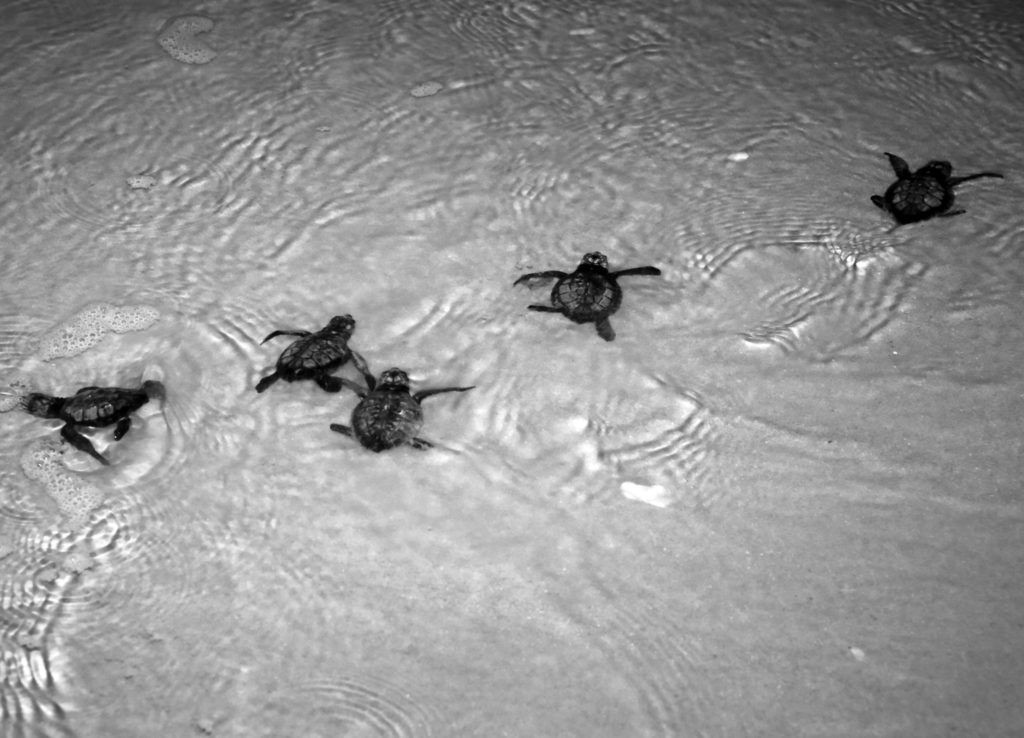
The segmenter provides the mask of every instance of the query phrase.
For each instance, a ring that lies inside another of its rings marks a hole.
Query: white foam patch
[[[49,361],[57,358],[75,356],[92,347],[110,332],[122,333],[146,329],[158,320],[161,314],[154,308],[149,306],[126,306],[120,307],[105,303],[98,303],[87,307],[68,321],[45,334],[40,340],[38,350],[39,358]]]
[[[427,97],[435,95],[443,89],[443,85],[436,81],[431,80],[422,83],[415,86],[410,90],[410,94],[414,97]]]
[[[75,574],[80,574],[89,569],[93,568],[95,562],[90,554],[83,550],[75,549],[70,552],[65,556],[60,565],[62,570]]]
[[[145,174],[138,174],[126,178],[126,184],[133,190],[143,190],[147,191],[156,186],[157,182],[156,178],[151,175]]]
[[[92,511],[102,503],[103,497],[99,489],[79,476],[69,472],[62,462],[63,447],[60,443],[46,439],[30,443],[23,452],[20,460],[23,471],[30,479],[42,483],[62,514],[67,518],[73,527],[78,527],[87,521]]]
[[[6,412],[20,407],[21,401],[29,392],[29,386],[27,378],[19,375],[4,377],[0,384],[0,412]]]
[[[658,507],[663,508],[668,507],[672,502],[672,498],[665,486],[659,485],[642,485],[630,482],[623,482],[620,488],[624,497],[631,500],[643,502]]]
[[[182,63],[199,65],[209,63],[217,56],[217,52],[197,36],[213,29],[215,23],[207,17],[195,15],[185,15],[174,18],[167,22],[157,36],[157,43],[174,59]]]

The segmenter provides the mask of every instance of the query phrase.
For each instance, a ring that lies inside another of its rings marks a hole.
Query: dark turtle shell
[[[1003,178],[1001,174],[993,172],[982,172],[964,176],[952,177],[953,167],[949,161],[933,160],[914,172],[910,171],[909,164],[899,156],[886,152],[886,156],[898,178],[886,191],[883,196],[874,195],[870,198],[876,206],[890,213],[900,225],[922,221],[938,216],[946,217],[962,214],[964,210],[950,211],[955,199],[954,188],[963,182],[984,177]]]
[[[350,316],[335,316],[325,328],[295,341],[284,350],[278,360],[276,367],[278,374],[287,381],[312,378],[321,373],[330,371],[346,363],[353,356],[347,344],[354,330],[355,322]]]
[[[401,369],[391,369],[382,373],[378,386],[363,398],[353,411],[351,418],[351,426],[357,440],[365,447],[377,452],[396,447],[408,442],[417,436],[423,425],[423,412],[419,402],[409,393],[409,376]]]
[[[539,279],[557,279],[551,293],[551,306],[529,304],[528,309],[535,311],[560,313],[577,323],[593,322],[599,335],[605,340],[612,341],[616,336],[608,318],[619,309],[622,301],[622,291],[617,281],[618,277],[639,275],[654,276],[662,274],[658,268],[651,266],[636,267],[610,272],[607,257],[598,251],[586,253],[574,272],[569,273],[553,270],[523,274],[513,282],[513,286]]]
[[[89,454],[105,465],[109,464],[106,458],[96,451],[90,440],[77,431],[77,427],[100,427],[117,424],[113,435],[115,441],[120,440],[129,430],[132,425],[130,415],[154,397],[162,398],[166,395],[162,383],[150,380],[143,383],[142,389],[129,389],[114,387],[85,387],[69,398],[51,396],[39,393],[31,393],[23,399],[23,408],[34,416],[64,420],[65,424],[61,430],[61,436],[74,447]]]
[[[954,193],[949,181],[952,168],[949,162],[934,161],[910,175],[899,179],[888,188],[884,196],[885,208],[901,222],[913,222],[927,219],[946,211],[951,207],[954,201]]]
[[[559,279],[554,286],[551,293],[552,304],[561,310],[571,320],[578,323],[594,322],[612,315],[620,308],[622,300],[622,291],[616,280],[608,274],[608,259],[600,252],[592,252],[585,255],[579,266],[573,273]]]
[[[91,427],[101,427],[113,424],[137,410],[149,401],[149,395],[143,390],[135,390],[112,387],[87,387],[81,389],[73,396],[66,399],[61,408],[59,417],[69,423]]]
[[[378,452],[406,444],[420,450],[431,448],[432,444],[416,435],[423,426],[422,400],[433,395],[451,392],[466,392],[474,387],[449,387],[426,389],[410,394],[408,373],[400,369],[392,368],[381,374],[379,383],[371,376],[367,376],[368,390],[356,386],[348,380],[340,380],[356,392],[362,398],[351,415],[351,426],[330,424],[331,430],[353,437],[370,450]]]

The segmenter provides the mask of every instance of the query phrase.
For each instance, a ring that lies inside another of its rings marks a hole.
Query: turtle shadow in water
[[[951,162],[934,159],[913,173],[906,161],[897,155],[884,152],[898,179],[881,195],[873,195],[870,200],[879,208],[891,214],[899,226],[922,221],[935,217],[950,217],[963,214],[965,210],[950,210],[955,201],[954,188],[963,182],[984,177],[1003,179],[1003,175],[995,172],[983,172],[953,178]]]
[[[524,274],[514,281],[513,286],[543,279],[558,279],[551,292],[551,305],[529,305],[528,309],[536,311],[560,313],[574,322],[581,324],[593,322],[599,335],[606,341],[614,340],[615,332],[608,319],[621,307],[622,291],[617,279],[623,276],[658,276],[662,272],[654,266],[637,267],[609,272],[607,256],[597,251],[585,254],[575,271],[568,273],[554,270]]]

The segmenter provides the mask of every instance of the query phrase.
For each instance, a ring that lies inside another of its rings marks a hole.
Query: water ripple
[[[349,676],[328,681],[300,683],[276,690],[260,701],[258,720],[250,726],[253,732],[285,735],[293,728],[295,714],[304,715],[303,732],[307,734],[335,734],[339,729],[347,733],[388,738],[423,738],[437,734],[433,728],[440,723],[438,713],[430,703],[407,688],[375,677],[365,676]]]

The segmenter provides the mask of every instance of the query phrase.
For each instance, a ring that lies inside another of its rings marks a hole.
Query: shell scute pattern
[[[362,398],[351,414],[350,425],[330,424],[331,430],[354,438],[364,447],[377,452],[405,445],[421,450],[433,447],[431,443],[417,435],[424,423],[421,401],[434,394],[468,391],[474,387],[452,387],[422,390],[414,394],[410,392],[408,374],[401,369],[391,368],[382,373],[378,383],[371,377],[366,390],[346,380],[341,380]]]
[[[298,336],[279,356],[274,372],[260,379],[256,386],[256,391],[261,393],[279,379],[289,382],[311,379],[327,392],[339,392],[343,385],[342,379],[330,375],[334,371],[350,361],[364,377],[369,376],[369,369],[365,359],[348,345],[357,324],[350,314],[333,317],[325,327],[315,332],[299,330],[277,330],[268,335],[262,344],[280,335]]]

